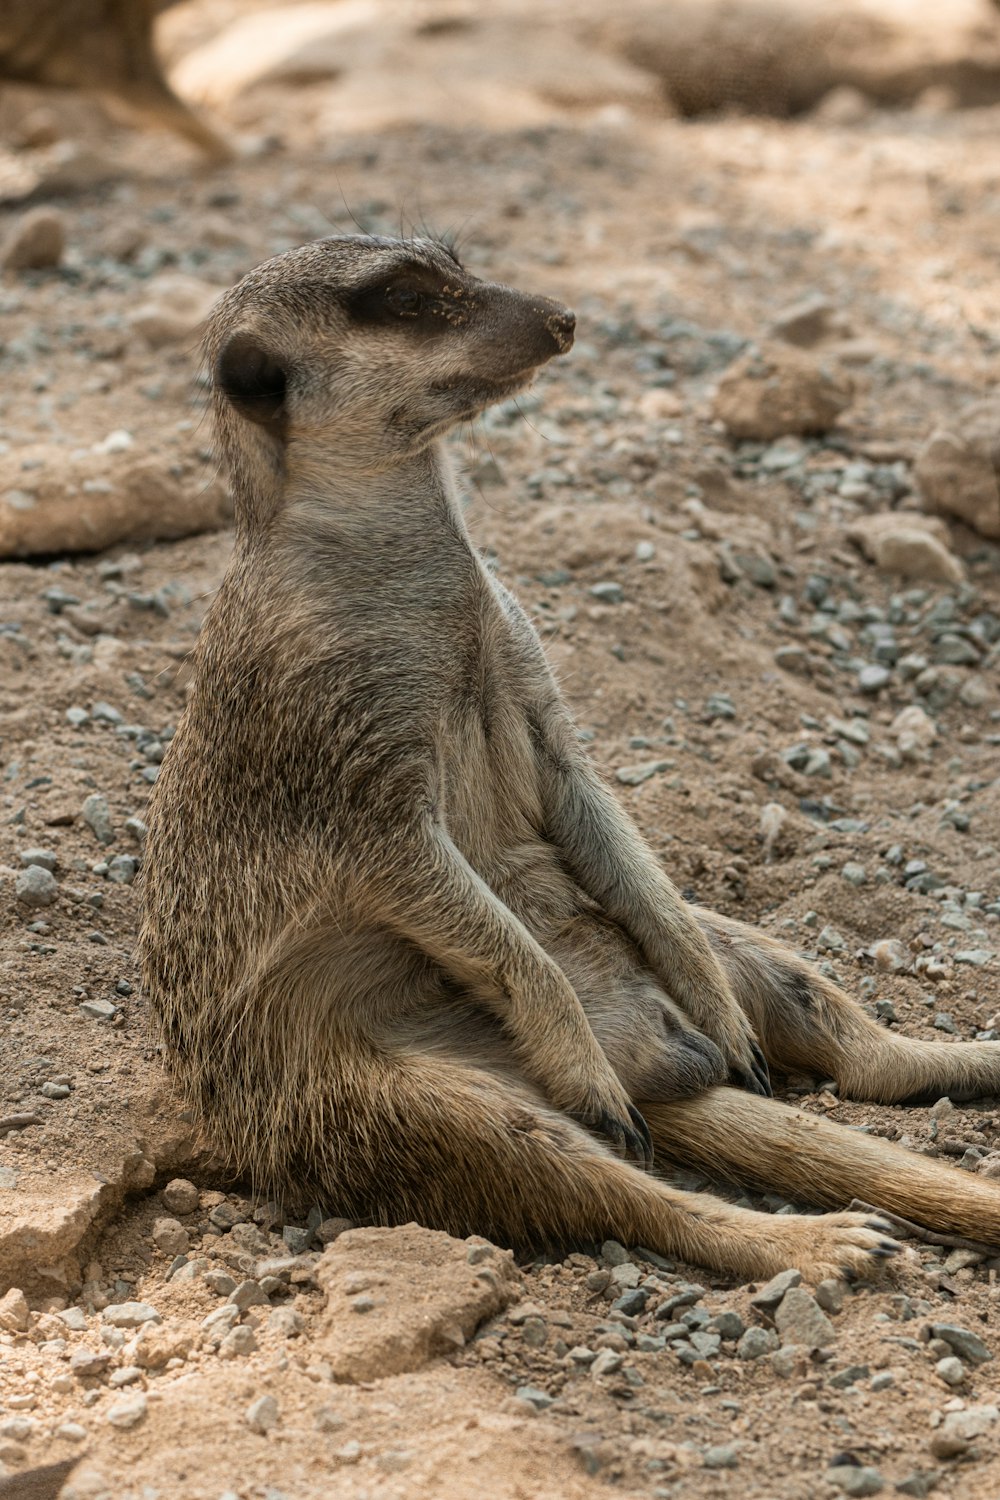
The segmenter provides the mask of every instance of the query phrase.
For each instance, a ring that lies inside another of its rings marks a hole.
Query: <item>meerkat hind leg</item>
[[[939,1231],[963,1235],[981,1242],[1000,1245],[1000,1185],[861,1132],[773,1100],[766,1100],[726,1087],[716,1087],[695,1098],[664,1103],[642,1102],[643,1113],[652,1132],[658,1156],[705,1171],[716,1178],[763,1190],[778,1191],[798,1201],[825,1207],[843,1207],[855,1197]],[[824,1219],[810,1219],[810,1224],[821,1225]]]
[[[719,1271],[749,1278],[767,1277],[792,1264],[810,1277],[870,1275],[879,1261],[897,1249],[885,1226],[860,1214],[842,1213],[822,1217],[776,1216],[738,1208],[710,1196],[684,1193],[618,1159],[566,1116],[550,1108],[528,1086],[488,1071],[427,1053],[408,1053],[391,1063],[379,1083],[382,1099],[360,1101],[355,1113],[369,1115],[369,1138],[377,1144],[364,1167],[350,1166],[348,1184],[333,1161],[326,1190],[334,1201],[347,1201],[354,1213],[385,1224],[413,1220],[462,1236],[478,1232],[508,1245],[570,1245],[612,1237]]]
[[[878,1025],[848,994],[785,946],[746,925],[699,908],[698,917],[728,977],[737,998],[750,1017],[771,1067],[819,1073],[834,1078],[846,1097],[883,1103],[933,1102],[944,1095],[960,1100],[1000,1094],[1000,1043],[927,1041],[906,1037]]]

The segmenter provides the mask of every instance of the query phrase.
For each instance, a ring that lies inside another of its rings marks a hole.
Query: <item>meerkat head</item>
[[[286,253],[256,268],[220,300],[211,318],[206,343],[220,436],[231,461],[249,444],[265,443],[272,465],[290,473],[321,451],[327,465],[340,460],[346,468],[381,470],[424,448],[447,429],[522,388],[541,364],[572,347],[574,314],[548,298],[532,296],[471,276],[447,247],[435,241],[358,236],[329,238]]]

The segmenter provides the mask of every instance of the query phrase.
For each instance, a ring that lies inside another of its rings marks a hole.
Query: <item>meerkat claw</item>
[[[773,1096],[766,1062],[756,1045],[752,1044],[757,1059],[750,1071],[732,1070],[730,1077],[734,1085],[746,1092],[769,1098]]]
[[[635,1135],[642,1145],[642,1165],[647,1169],[652,1166],[654,1158],[654,1148],[651,1133],[645,1120],[639,1111],[633,1106],[629,1104],[628,1109],[629,1115],[635,1127]]]
[[[634,1128],[630,1124],[606,1111],[588,1117],[576,1116],[578,1122],[610,1143],[615,1152],[645,1169],[651,1165],[653,1153],[651,1138],[644,1119],[629,1105],[629,1116],[640,1128]]]

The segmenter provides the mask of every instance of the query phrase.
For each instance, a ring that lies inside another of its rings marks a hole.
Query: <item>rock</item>
[[[864,665],[859,671],[857,679],[859,690],[867,694],[877,694],[891,682],[891,673],[886,667],[876,664]]]
[[[325,1250],[316,1269],[316,1279],[327,1295],[326,1309],[313,1320],[312,1349],[330,1364],[335,1381],[358,1382],[416,1370],[434,1358],[458,1350],[485,1319],[503,1310],[521,1291],[516,1267],[509,1252],[499,1250],[487,1264],[470,1265],[467,1258],[469,1242],[411,1225],[393,1229],[364,1228],[347,1231]],[[355,1316],[350,1307],[361,1271],[376,1305],[363,1317]],[[419,1312],[414,1305],[414,1285],[420,1286]]]
[[[832,1314],[838,1314],[843,1308],[847,1291],[842,1280],[830,1278],[819,1282],[815,1290],[815,1299],[819,1307],[826,1312]]]
[[[786,342],[802,348],[809,348],[820,342],[830,331],[831,319],[834,309],[829,300],[821,295],[813,295],[803,298],[778,312],[771,326],[772,334]]]
[[[914,472],[919,488],[928,508],[939,513],[957,517],[985,537],[1000,538],[1000,493],[997,476],[1000,465],[1000,398],[992,396],[966,405],[954,421],[936,428],[918,455]]]
[[[214,1308],[203,1318],[200,1326],[209,1343],[216,1347],[231,1329],[238,1324],[240,1315],[239,1309],[228,1303],[222,1306]]]
[[[136,1365],[145,1370],[160,1370],[172,1359],[187,1360],[194,1343],[194,1335],[186,1328],[172,1324],[162,1326],[147,1322],[132,1346]]]
[[[15,1287],[9,1289],[0,1300],[0,1328],[12,1333],[25,1332],[29,1325],[29,1306],[22,1290]]]
[[[937,1361],[935,1368],[936,1373],[943,1382],[950,1386],[958,1386],[964,1383],[966,1376],[966,1370],[961,1360],[954,1356],[948,1356]]]
[[[749,1327],[736,1344],[736,1353],[738,1358],[745,1361],[750,1361],[758,1359],[777,1350],[779,1346],[779,1338],[773,1330],[759,1327]]]
[[[26,868],[37,866],[53,873],[58,862],[57,856],[54,851],[36,848],[21,851],[19,856],[22,866]]]
[[[118,1013],[120,1008],[112,1002],[103,999],[97,998],[87,1000],[80,1003],[79,1010],[86,1015],[94,1019],[103,1020],[110,1020]]]
[[[151,1237],[154,1243],[161,1252],[172,1257],[186,1254],[190,1243],[188,1233],[176,1219],[163,1217],[154,1221]]]
[[[334,1217],[321,1221],[315,1231],[314,1238],[325,1246],[333,1243],[343,1233],[355,1227],[354,1221],[339,1217]]]
[[[65,218],[59,211],[48,207],[39,207],[23,215],[13,226],[0,249],[0,266],[7,271],[35,270],[56,267],[60,262],[65,248],[66,232]]]
[[[959,1357],[968,1363],[976,1365],[992,1360],[994,1356],[982,1339],[975,1333],[960,1326],[942,1323],[930,1324],[930,1337],[941,1339],[949,1345]]]
[[[0,1417],[0,1438],[10,1439],[16,1442],[21,1442],[30,1438],[36,1431],[38,1424],[35,1418],[24,1416]],[[13,1500],[21,1500],[15,1489]]]
[[[116,855],[108,862],[107,879],[114,884],[132,885],[138,869],[138,860],[132,855]]]
[[[938,735],[937,727],[933,719],[919,705],[910,705],[899,712],[892,721],[889,731],[896,740],[901,754],[908,760],[917,760],[924,756],[937,739]]]
[[[870,1375],[870,1366],[856,1364],[844,1368],[830,1377],[828,1383],[832,1389],[848,1389],[861,1380],[867,1379]]]
[[[836,1334],[833,1325],[810,1293],[800,1286],[794,1286],[786,1292],[774,1314],[775,1325],[783,1344],[801,1345],[812,1349],[825,1347],[835,1341]]]
[[[849,1464],[839,1464],[826,1471],[825,1479],[851,1497],[864,1497],[880,1493],[884,1487],[883,1478],[877,1469]]]
[[[52,874],[47,870],[37,865],[33,865],[18,874],[15,879],[15,897],[20,904],[32,910],[44,908],[53,904],[58,897],[58,886]]]
[[[850,403],[854,387],[850,379],[830,365],[779,344],[745,352],[725,371],[719,382],[712,412],[734,438],[770,440],[789,434],[808,434],[828,431]]]
[[[113,1426],[120,1429],[130,1429],[142,1422],[147,1413],[147,1398],[143,1393],[138,1392],[119,1401],[107,1410],[107,1421]]]
[[[804,1376],[810,1364],[812,1351],[806,1344],[786,1343],[771,1354],[769,1363],[774,1374],[780,1378],[787,1379],[795,1375]]]
[[[626,1261],[615,1264],[610,1273],[609,1283],[616,1291],[621,1291],[638,1288],[642,1277],[640,1269],[634,1262]],[[540,1316],[544,1314],[540,1310]]]
[[[285,1338],[295,1337],[302,1333],[305,1326],[305,1320],[301,1314],[293,1308],[286,1306],[273,1309],[269,1316],[267,1326]]]
[[[132,327],[154,350],[169,344],[196,339],[206,321],[213,306],[225,289],[182,274],[171,272],[153,278],[146,283],[147,300],[132,312],[129,320]]]
[[[161,1322],[160,1314],[152,1306],[136,1301],[130,1301],[123,1303],[110,1305],[104,1309],[101,1315],[103,1321],[116,1328],[126,1329],[138,1327],[147,1322]]]
[[[1000,1416],[1000,1409],[993,1405],[981,1405],[947,1413],[941,1426],[931,1440],[931,1450],[935,1457],[945,1459],[961,1456],[969,1449],[973,1441],[989,1432]]]
[[[161,1198],[164,1204],[172,1213],[185,1215],[195,1212],[199,1206],[199,1193],[197,1187],[191,1182],[185,1179],[173,1179],[162,1189]]]
[[[245,1422],[251,1431],[263,1435],[270,1431],[279,1423],[279,1408],[276,1399],[270,1395],[265,1395],[254,1401],[247,1409],[245,1415]]]
[[[529,1385],[524,1385],[517,1388],[515,1392],[516,1399],[525,1402],[536,1411],[544,1411],[553,1404],[554,1398],[547,1393]]]
[[[620,784],[634,787],[642,784],[656,775],[672,768],[672,763],[667,760],[655,760],[628,767],[618,768],[615,773],[616,779]]]
[[[99,551],[121,542],[176,538],[225,525],[232,513],[231,497],[222,481],[206,476],[198,466],[171,467],[167,458],[131,457],[90,450],[64,450],[51,446],[19,449],[21,471],[16,492],[8,486],[0,488],[0,558]]]
[[[81,811],[82,818],[101,844],[106,846],[114,842],[114,833],[111,820],[109,804],[106,797],[97,793],[92,793],[85,799]]]
[[[801,1273],[793,1267],[777,1274],[751,1298],[751,1306],[766,1315],[771,1315],[789,1290],[800,1286],[802,1279]]]
[[[738,1464],[740,1447],[738,1443],[723,1444],[713,1445],[706,1449],[703,1455],[704,1467],[711,1470],[736,1468]]]
[[[847,534],[880,570],[898,574],[909,579],[955,584],[964,581],[965,571],[961,561],[949,550],[947,529],[938,519],[909,513],[885,512],[856,518],[848,528]]]
[[[254,1352],[257,1348],[257,1341],[253,1330],[248,1326],[235,1326],[222,1339],[218,1347],[218,1354],[221,1359],[228,1360],[244,1357]]]
[[[229,1302],[243,1312],[254,1306],[270,1306],[269,1299],[257,1280],[248,1279],[240,1283],[229,1296]]]
[[[736,1311],[726,1310],[715,1315],[706,1326],[706,1331],[718,1333],[723,1341],[737,1342],[745,1331],[745,1325],[743,1319]]]
[[[623,1362],[623,1356],[615,1350],[606,1348],[601,1350],[590,1365],[590,1371],[593,1376],[600,1377],[615,1373],[621,1369]]]
[[[72,1374],[80,1378],[87,1378],[101,1375],[105,1372],[113,1357],[109,1350],[97,1351],[87,1348],[78,1348],[72,1353],[69,1363],[69,1367]]]
[[[63,1422],[56,1427],[54,1434],[56,1438],[75,1443],[83,1441],[87,1436],[87,1430],[79,1424],[74,1422]]]

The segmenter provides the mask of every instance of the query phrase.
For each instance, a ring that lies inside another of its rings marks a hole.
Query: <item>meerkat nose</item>
[[[571,310],[557,306],[546,320],[546,328],[556,345],[559,353],[567,353],[572,346],[576,322],[575,314]]]

